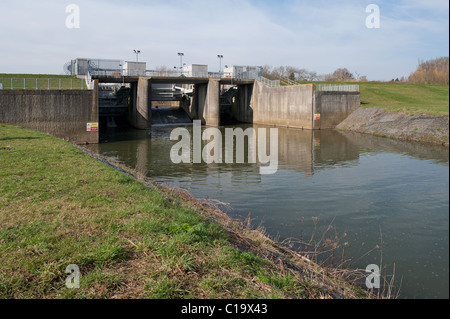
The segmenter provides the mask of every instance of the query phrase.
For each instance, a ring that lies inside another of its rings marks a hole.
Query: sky
[[[389,80],[409,75],[415,71],[419,60],[426,60],[449,55],[449,0],[349,0],[335,1],[327,0],[192,0],[188,1],[172,0],[68,0],[0,0],[0,73],[64,74],[63,66],[68,61],[78,58],[97,58],[136,61],[136,56],[132,50],[140,50],[139,61],[147,63],[147,69],[154,69],[161,66],[172,68],[180,65],[179,51],[184,53],[183,64],[208,64],[210,73],[219,71],[220,62],[216,55],[223,55],[222,65],[249,65],[292,66],[328,75],[338,68],[346,68],[361,75],[367,76],[369,80]],[[379,9],[379,28],[368,28],[376,21],[375,11],[365,11],[370,4],[375,4]],[[73,3],[79,10],[79,20],[72,10],[66,10]]]

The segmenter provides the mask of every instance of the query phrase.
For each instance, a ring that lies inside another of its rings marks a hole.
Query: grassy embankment
[[[349,286],[337,277],[331,277],[316,265],[274,243],[260,233],[237,224],[215,210],[193,204],[149,182],[143,183],[87,155],[70,144],[46,135],[25,129],[0,124],[0,298],[233,298],[325,298],[345,296],[354,298],[362,296],[361,290]],[[65,285],[66,267],[71,264],[79,265],[81,272],[80,289],[68,289]]]
[[[79,79],[74,75],[30,74],[0,74],[0,82],[3,86],[4,89],[12,89],[17,90],[26,89],[31,90],[35,89],[39,89],[48,90],[46,89],[56,90],[63,89],[61,90],[74,89],[87,89],[86,85],[84,80]]]
[[[394,83],[362,82],[364,83],[329,83],[332,84],[356,84],[360,86],[361,98],[361,106],[368,108],[381,108],[390,112],[401,113],[405,113],[409,115],[420,115],[422,114],[434,116],[449,116],[449,85],[428,85],[416,84]],[[319,84],[319,82],[314,83]]]
[[[374,107],[386,109],[390,112],[399,112],[411,115],[418,115],[423,114],[435,116],[449,116],[449,85],[431,85],[409,84],[383,83],[360,83],[361,97],[361,102],[363,107]]]

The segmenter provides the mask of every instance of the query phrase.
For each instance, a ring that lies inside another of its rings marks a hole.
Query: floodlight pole
[[[182,74],[183,70],[183,61],[182,63],[183,59],[184,53],[180,52],[179,51],[178,56],[180,56],[180,71]]]
[[[133,50],[136,55],[136,62],[138,62],[138,55],[142,52],[139,50]]]
[[[217,57],[218,57],[220,61],[219,74],[222,72],[222,66],[221,62],[223,57],[225,56],[222,55],[217,55]]]

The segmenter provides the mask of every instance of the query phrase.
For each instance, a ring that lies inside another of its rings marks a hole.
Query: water
[[[113,130],[103,134],[103,143],[90,147],[95,151],[118,160],[146,174],[156,181],[182,187],[197,197],[215,199],[232,205],[228,213],[234,217],[244,218],[250,215],[255,225],[262,224],[271,236],[283,240],[290,238],[308,240],[314,233],[314,228],[317,223],[316,238],[325,233],[329,225],[333,225],[332,234],[342,238],[341,243],[348,243],[346,250],[356,262],[352,266],[364,270],[368,264],[382,265],[383,273],[391,274],[395,271],[395,286],[400,288],[400,298],[449,298],[449,148],[397,141],[360,134],[331,131],[314,132],[279,128],[279,171],[274,175],[261,175],[257,164],[172,164],[169,151],[176,142],[170,141],[169,136],[174,127],[154,127],[151,131]]]

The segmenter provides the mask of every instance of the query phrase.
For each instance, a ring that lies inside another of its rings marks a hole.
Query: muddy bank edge
[[[351,115],[336,127],[336,130],[349,131],[402,140],[438,144],[449,147],[449,117],[445,116],[411,115],[400,113],[391,113],[385,110],[378,108],[366,108],[360,107],[354,111]]]

